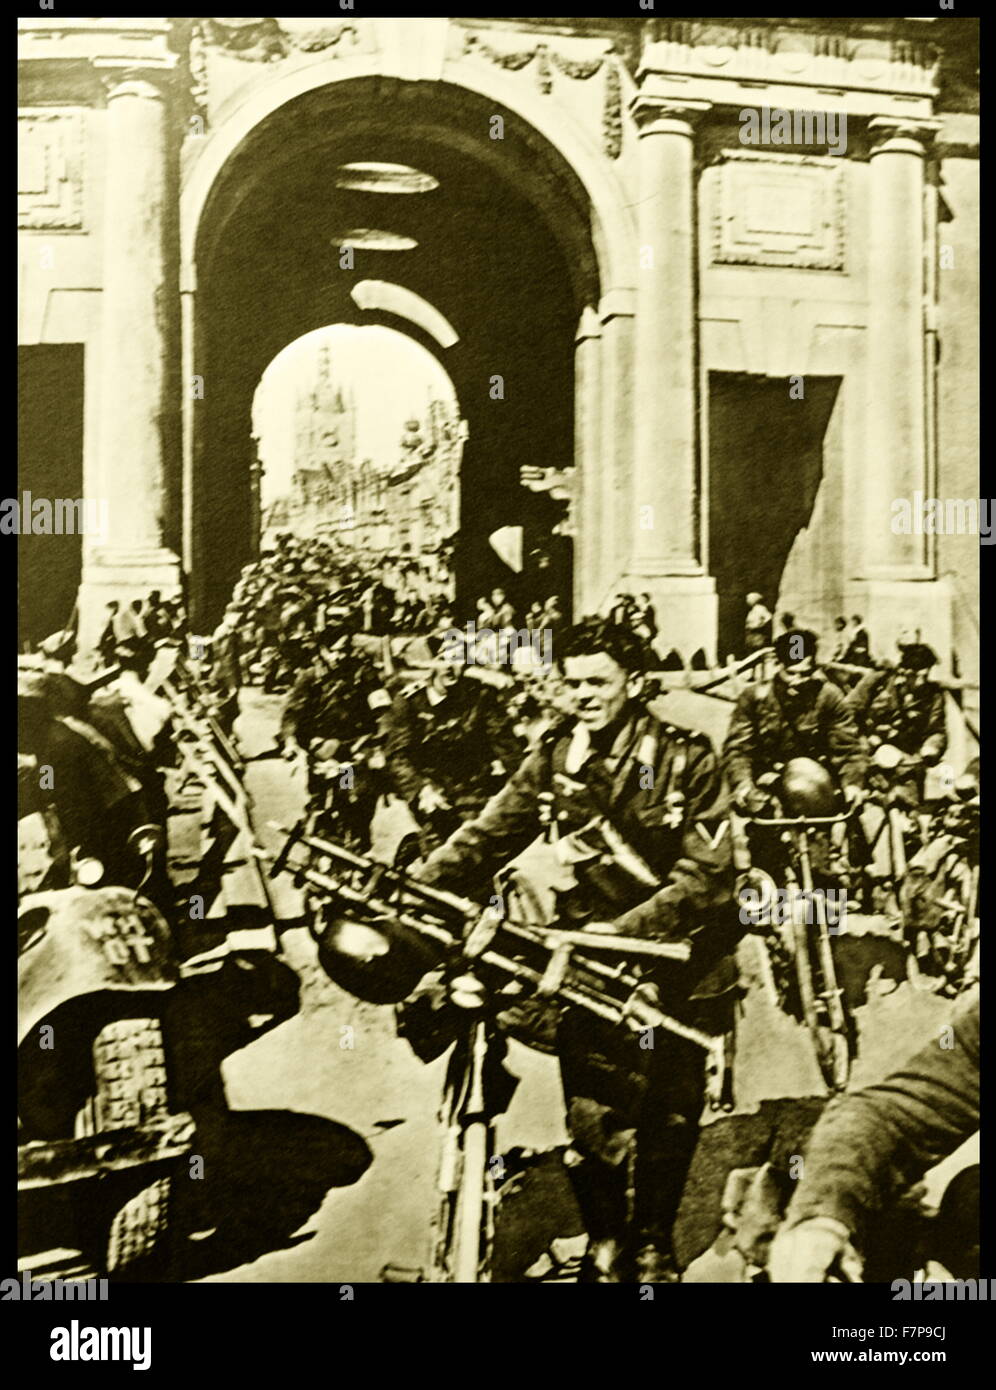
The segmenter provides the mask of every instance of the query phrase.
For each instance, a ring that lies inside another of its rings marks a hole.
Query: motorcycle
[[[869,865],[865,876],[869,906],[879,909],[895,926],[901,922],[900,898],[909,860],[923,845],[922,827],[917,814],[919,793],[911,790],[910,780],[919,781],[922,776],[922,764],[889,741],[891,731],[883,730],[869,739],[873,749],[866,785],[866,810],[862,818],[869,855]]]
[[[321,967],[336,984],[357,998],[384,1005],[407,1003],[399,1028],[422,1060],[429,1061],[450,1049],[440,1113],[442,1135],[438,1176],[439,1203],[429,1261],[429,1282],[476,1282],[489,1280],[502,1166],[496,1160],[495,1121],[507,1106],[515,1081],[503,1068],[507,1040],[498,1018],[509,1006],[530,998],[561,1006],[570,1005],[604,1021],[640,1029],[663,1028],[705,1050],[709,1105],[723,1106],[728,1076],[725,1040],[678,1021],[663,1011],[655,987],[641,975],[640,963],[689,959],[689,943],[661,943],[615,934],[603,923],[575,932],[512,920],[506,904],[484,908],[469,899],[419,883],[408,875],[313,834],[301,823],[290,831],[269,873],[289,872],[297,884],[306,885],[321,908],[313,926]],[[421,1281],[422,1272],[387,1268],[381,1276],[388,1282]]]
[[[811,759],[795,758],[758,779],[758,787],[768,795],[768,813],[733,817],[735,860],[740,871],[736,894],[747,921],[761,928],[765,978],[772,1001],[800,1019],[809,1031],[820,1072],[830,1093],[846,1087],[856,1046],[856,1030],[837,977],[830,935],[839,931],[840,912],[831,906],[841,898],[815,886],[814,853],[841,887],[845,909],[848,880],[847,835],[853,811],[836,811],[832,784],[825,770]],[[757,865],[748,841],[752,831],[771,857],[770,870]]]
[[[18,1032],[19,1188],[43,1228],[47,1223],[38,1199],[67,1193],[67,1185],[86,1182],[90,1201],[74,1203],[71,1214],[82,1256],[99,1272],[121,1276],[166,1260],[171,1171],[193,1150],[194,1123],[189,1113],[171,1107],[168,1065],[161,1023],[163,998],[180,979],[168,925],[155,907],[134,890],[118,886],[87,886],[95,873],[93,861],[78,861],[71,886],[26,895],[19,905]]]
[[[980,805],[978,782],[971,775],[956,782],[952,800],[942,803],[932,814],[925,845],[910,859],[900,894],[900,905],[909,951],[909,973],[912,983],[936,989],[950,997],[958,996],[977,982],[980,935],[978,896],[979,892],[979,823]]]
[[[335,739],[321,740],[309,750],[309,793],[307,817],[310,830],[360,850],[368,849],[370,841],[370,827],[379,796],[386,788],[383,753],[372,735],[362,735],[348,743]]]

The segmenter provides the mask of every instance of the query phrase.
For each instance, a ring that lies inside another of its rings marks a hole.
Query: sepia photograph
[[[980,560],[993,539],[979,456],[979,21],[942,2],[919,17],[675,17],[641,0],[608,17],[392,17],[344,0],[326,18],[73,18],[54,2],[18,19],[18,464],[0,524],[17,556],[17,1259],[0,1272],[3,1299],[87,1300],[60,1312],[38,1360],[157,1363],[156,1307],[172,1286],[272,1286],[313,1284],[336,1307],[396,1285],[628,1285],[611,1299],[692,1307],[695,1284],[874,1285],[874,1328],[825,1288],[805,1297],[828,1311],[800,1341],[797,1363],[946,1361],[946,1304],[990,1298],[979,1241]]]

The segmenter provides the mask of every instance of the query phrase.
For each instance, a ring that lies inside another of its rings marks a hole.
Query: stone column
[[[597,547],[599,586],[597,608],[605,611],[625,572],[632,477],[634,294],[629,288],[618,288],[607,291],[598,304],[601,326],[601,456],[598,469],[597,510],[593,522]]]
[[[111,70],[105,79],[108,90],[104,140],[105,170],[97,470],[98,495],[107,501],[107,531],[86,555],[81,598],[81,641],[100,619],[108,599],[130,600],[154,588],[173,593],[181,580],[178,556],[161,545],[166,500],[160,420],[162,410],[165,354],[163,299],[167,292],[163,224],[166,183],[165,109],[161,71]]]
[[[576,334],[575,367],[575,478],[574,499],[577,510],[571,519],[574,533],[574,608],[577,615],[596,609],[601,597],[601,552],[599,540],[599,523],[602,456],[601,420],[601,323],[595,310],[589,305],[583,311]]]
[[[711,107],[705,100],[681,102],[640,92],[630,107],[638,128],[638,245],[633,471],[628,576],[631,587],[649,591],[657,605],[663,644],[689,656],[701,646],[712,656],[715,641],[717,608],[714,582],[704,571],[702,550],[703,490],[699,467],[697,417],[697,307],[695,293],[696,222],[694,128],[697,118]]]
[[[881,654],[889,655],[899,629],[920,627],[925,639],[937,645],[944,661],[950,639],[950,601],[945,586],[935,581],[932,538],[923,533],[921,502],[930,495],[927,439],[925,257],[936,255],[936,247],[925,245],[924,167],[927,144],[939,123],[889,116],[869,122],[868,265],[869,306],[867,339],[864,558],[860,578],[872,642]],[[907,501],[913,529],[903,528],[903,515],[894,504]]]

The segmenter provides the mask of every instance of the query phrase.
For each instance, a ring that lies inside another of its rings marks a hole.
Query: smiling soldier
[[[590,617],[567,632],[556,660],[572,714],[552,727],[496,796],[427,860],[418,877],[437,886],[481,894],[484,880],[522,851],[545,825],[562,864],[572,869],[573,884],[558,894],[557,921],[570,929],[609,922],[617,932],[664,941],[691,941],[688,964],[662,966],[656,978],[664,1006],[673,1016],[715,1032],[725,1031],[735,980],[731,955],[738,929],[731,901],[731,873],[723,788],[716,758],[706,737],[668,728],[642,704],[644,646],[634,632],[604,619]],[[650,1038],[597,1023],[568,1009],[559,1018],[557,1042],[572,1141],[570,1174],[590,1237],[587,1276],[614,1283],[625,1266],[628,1179],[632,1170],[633,1200],[629,1271],[642,1283],[672,1277],[670,1234],[697,1134],[704,1099],[705,1055],[699,1048],[659,1029]]]

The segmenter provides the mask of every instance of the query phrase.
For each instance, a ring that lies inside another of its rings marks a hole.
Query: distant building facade
[[[328,347],[319,351],[315,380],[298,394],[294,412],[293,467],[288,493],[271,501],[264,514],[264,543],[283,530],[304,537],[325,537],[367,558],[404,557],[416,561],[439,555],[452,541],[459,525],[461,457],[467,426],[446,402],[430,397],[423,420],[407,420],[394,460],[357,459],[357,407],[354,393],[336,384]]]

